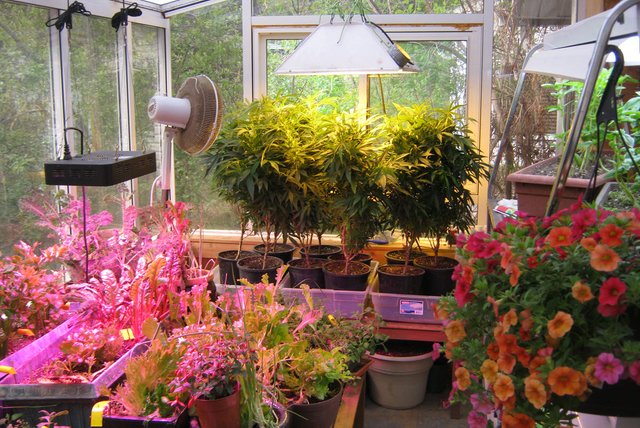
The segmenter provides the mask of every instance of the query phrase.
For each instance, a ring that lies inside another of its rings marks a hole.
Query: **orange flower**
[[[496,360],[498,359],[499,355],[499,347],[497,343],[495,342],[491,342],[487,347],[487,354],[491,359]]]
[[[500,353],[507,353],[512,354],[516,352],[518,348],[517,341],[517,337],[512,334],[502,334],[502,335],[495,337],[499,347]]]
[[[510,273],[509,283],[513,288],[518,282],[519,278],[521,274],[521,271],[518,265],[512,264],[511,269],[506,272],[506,273]]]
[[[466,368],[462,367],[458,367],[455,371],[455,375],[458,387],[459,390],[463,391],[470,387],[471,381],[469,372]]]
[[[520,413],[516,413],[512,414],[508,413],[504,413],[502,421],[502,428],[535,428],[535,421],[530,416]]]
[[[514,326],[516,325],[518,321],[518,317],[516,313],[515,309],[512,308],[503,316],[502,323],[505,329],[505,331],[508,331],[510,326]]]
[[[540,380],[533,376],[530,376],[525,379],[525,395],[528,400],[535,408],[540,409],[543,407],[547,400],[547,393],[545,388],[543,384]]]
[[[530,310],[526,309],[522,311],[521,311],[519,315],[520,317],[521,328],[525,331],[527,331],[531,330],[534,324],[534,321]]]
[[[550,372],[547,380],[552,392],[558,395],[571,395],[580,396],[586,389],[586,378],[583,373],[566,366],[562,366],[554,369]]]
[[[442,321],[448,319],[449,317],[449,313],[444,307],[442,304],[434,304],[433,307],[435,318]]]
[[[547,359],[547,357],[540,356],[536,356],[530,361],[529,365],[529,369],[530,373],[537,373],[537,368],[546,363]]]
[[[558,311],[555,316],[552,320],[548,321],[547,326],[550,337],[555,339],[560,338],[570,331],[574,323],[573,319],[570,314],[562,311]]]
[[[615,247],[622,244],[621,236],[623,235],[623,229],[612,223],[609,223],[601,228],[598,233],[601,239],[600,242],[604,245],[611,247]]]
[[[614,271],[617,267],[620,261],[620,257],[615,251],[608,247],[603,245],[597,245],[591,253],[590,260],[590,264],[592,268],[598,271],[607,272]]]
[[[448,323],[444,329],[445,334],[448,340],[455,343],[459,342],[466,337],[466,333],[462,321],[456,320]]]
[[[498,364],[494,361],[490,359],[486,359],[482,364],[480,370],[484,379],[489,383],[492,384],[494,383],[497,377],[498,371]]]
[[[562,226],[551,229],[546,239],[547,243],[554,248],[571,245],[573,241],[571,237],[571,229],[566,226]]]
[[[516,362],[515,358],[512,354],[501,353],[498,359],[497,363],[500,370],[505,373],[510,374],[515,366]]]
[[[577,281],[572,287],[572,296],[581,303],[584,303],[594,298],[591,290],[589,286],[581,281]]]
[[[586,379],[588,383],[589,384],[597,388],[601,388],[603,384],[603,382],[595,376],[595,361],[594,359],[593,363],[587,365],[584,372]]]
[[[587,238],[582,238],[580,242],[581,246],[590,252],[594,250],[597,244],[597,242],[594,238],[590,237],[585,237]]]
[[[505,374],[499,373],[496,378],[496,380],[493,385],[494,392],[496,397],[502,402],[507,401],[510,397],[514,395],[515,391],[513,383],[511,378]]]

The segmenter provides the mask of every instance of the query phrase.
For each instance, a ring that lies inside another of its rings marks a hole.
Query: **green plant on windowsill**
[[[432,237],[434,254],[437,262],[441,241],[448,236],[451,229],[467,231],[476,223],[472,209],[474,204],[471,192],[466,186],[470,183],[476,183],[488,176],[488,167],[472,139],[468,127],[463,124],[465,119],[457,112],[459,105],[446,108],[433,108],[427,103],[410,106],[396,105],[397,115],[386,119],[386,126],[394,154],[404,162],[404,168],[397,172],[396,180],[389,185],[386,192],[387,210],[391,226],[402,230],[405,237],[405,267],[409,262],[410,250],[417,244],[420,237]]]
[[[623,129],[620,134],[611,123],[606,132],[606,141],[604,141],[604,127],[599,128],[596,119],[596,114],[612,69],[604,69],[598,76],[594,90],[592,99],[587,111],[573,161],[573,169],[578,176],[586,174],[590,174],[597,156],[598,149],[597,144],[598,140],[607,147],[616,151],[622,149],[620,135],[630,135]],[[547,107],[547,111],[559,113],[561,122],[565,122],[565,116],[576,111],[577,104],[582,94],[584,82],[564,80],[554,83],[542,84],[543,88],[551,89],[551,94],[558,102]],[[628,131],[633,135],[638,132],[638,102],[637,98],[618,106],[617,112],[620,123],[626,123],[632,126]],[[565,143],[570,131],[563,126],[558,133],[554,134],[556,141],[556,148],[559,154],[563,151]],[[630,75],[622,75],[618,80],[616,89],[619,97],[626,83],[637,83]],[[611,164],[601,162],[600,166],[606,171],[611,168]]]

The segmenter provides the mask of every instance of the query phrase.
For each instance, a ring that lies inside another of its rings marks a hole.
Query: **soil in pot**
[[[237,261],[241,259],[255,255],[255,253],[250,251],[241,251],[238,256],[238,251],[234,250],[220,252],[218,255],[218,261],[220,276],[220,280],[222,284],[232,285],[239,284],[239,273],[237,265]]]
[[[266,264],[263,265],[264,257],[260,255],[243,258],[238,263],[239,274],[240,278],[246,278],[251,283],[258,283],[262,281],[262,277],[266,272],[270,283],[275,283],[276,279],[277,270],[283,265],[283,261],[277,257],[269,256],[266,257]]]
[[[426,271],[423,280],[423,289],[426,295],[435,296],[441,296],[449,293],[454,289],[455,283],[451,277],[455,267],[459,263],[454,259],[442,256],[437,257],[431,256],[424,256],[414,259],[414,265],[422,268]]]
[[[370,265],[373,258],[370,254],[364,253],[358,253],[354,258],[352,261],[363,263],[367,265]],[[337,261],[344,260],[344,256],[342,252],[335,254],[329,256],[328,259],[333,261]]]
[[[292,244],[279,243],[271,244],[271,249],[268,255],[274,257],[280,258],[284,264],[288,263],[292,258],[295,248]],[[260,254],[264,254],[265,244],[259,244],[254,247],[254,251]]]
[[[385,256],[387,264],[405,264],[405,250],[393,250],[386,253]],[[420,251],[412,250],[409,255],[409,264],[413,266],[413,260],[418,257],[425,256],[427,255]]]
[[[332,289],[356,291],[362,291],[366,290],[368,278],[371,268],[365,264],[358,262],[352,262],[347,265],[345,270],[345,261],[330,261],[323,266],[324,278],[326,288]]]
[[[341,249],[339,246],[329,245],[313,245],[309,247],[309,256],[313,258],[327,259],[332,255],[341,253]],[[300,253],[303,259],[306,253],[304,248],[300,248]]]
[[[310,258],[308,266],[306,258],[292,259],[288,264],[289,268],[288,270],[291,277],[291,281],[295,289],[305,282],[310,288],[324,288],[324,274],[322,268],[327,261],[328,260],[322,259]]]
[[[422,268],[414,266],[407,266],[405,271],[405,265],[388,264],[378,267],[379,283],[379,289],[381,293],[409,294],[416,295],[422,295],[427,293],[423,289],[423,277],[425,272]]]
[[[382,407],[393,409],[407,409],[420,405],[424,400],[429,372],[433,363],[431,355],[431,344],[427,342],[397,341],[387,341],[386,351],[377,351],[371,358],[373,362],[368,371],[369,391],[371,399]]]
[[[305,404],[294,404],[288,407],[289,428],[328,428],[332,427],[336,419],[342,398],[343,388],[341,384],[338,384],[336,393],[331,397],[322,401]]]

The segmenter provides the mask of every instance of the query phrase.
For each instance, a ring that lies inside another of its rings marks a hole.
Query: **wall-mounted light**
[[[278,68],[275,73],[283,75],[359,74],[385,74],[414,73],[420,71],[405,51],[393,42],[385,32],[378,26],[365,20],[361,22],[354,22],[350,20],[346,22],[322,24],[313,31]]]

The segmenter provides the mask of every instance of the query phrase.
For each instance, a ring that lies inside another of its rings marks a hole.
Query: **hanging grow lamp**
[[[284,75],[317,75],[340,74],[393,74],[418,72],[419,68],[412,62],[408,54],[395,44],[381,28],[370,22],[349,22],[331,23],[319,25],[296,49],[274,73]]]

